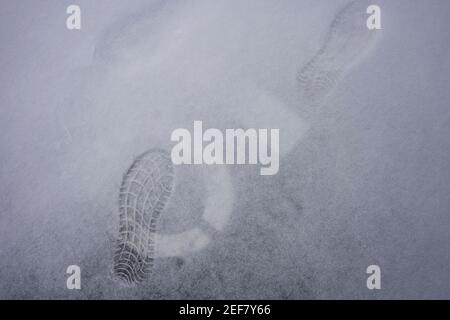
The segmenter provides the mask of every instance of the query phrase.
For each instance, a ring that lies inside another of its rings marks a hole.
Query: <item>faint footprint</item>
[[[331,93],[339,79],[344,76],[346,72],[360,62],[373,46],[379,32],[375,30],[369,30],[366,25],[366,21],[368,17],[366,10],[369,5],[366,1],[355,0],[346,5],[335,17],[327,34],[325,42],[322,47],[314,57],[304,66],[299,75],[299,80],[302,91],[306,99],[310,104],[315,105],[319,104]]]
[[[158,149],[153,149],[138,157],[123,177],[119,200],[120,222],[118,243],[114,259],[114,274],[119,278],[129,283],[141,282],[147,277],[153,264],[155,249],[155,239],[159,217],[172,193],[174,181],[174,174],[171,160],[166,152]]]

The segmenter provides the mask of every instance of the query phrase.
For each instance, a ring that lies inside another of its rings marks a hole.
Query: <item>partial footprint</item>
[[[147,277],[153,264],[157,226],[160,215],[172,193],[174,178],[172,163],[168,153],[158,149],[154,149],[147,152],[137,158],[124,176],[120,192],[119,201],[120,221],[118,245],[114,259],[114,272],[117,277],[129,283],[141,282]]]
[[[364,58],[371,50],[379,33],[379,30],[369,30],[366,25],[367,18],[369,17],[366,12],[367,8],[370,4],[367,1],[355,0],[346,5],[335,17],[330,27],[324,44],[317,54],[304,66],[299,75],[300,87],[308,103],[315,105],[320,104],[332,91],[341,77]]]

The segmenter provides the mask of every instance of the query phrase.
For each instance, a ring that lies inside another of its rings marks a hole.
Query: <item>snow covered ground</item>
[[[232,1],[76,0],[82,11],[82,30],[66,30],[66,1],[2,1],[0,7],[0,298],[150,298],[272,298],[276,299],[325,298],[450,298],[450,226],[450,118],[448,85],[450,78],[448,13],[450,2],[443,0],[358,1],[353,7],[351,0],[258,0]],[[119,192],[123,176],[137,156],[153,148],[171,149],[170,133],[176,128],[191,128],[195,119],[212,128],[280,128],[280,172],[274,176],[259,176],[259,167],[247,166],[208,167],[204,166],[175,166],[175,191],[160,218],[159,245],[150,277],[138,285],[126,286],[113,275],[113,259],[119,225]],[[375,35],[356,22],[367,17],[363,9],[374,2],[382,9],[382,29]],[[374,263],[382,269],[382,290],[367,290],[365,269]],[[81,291],[66,289],[66,267],[73,264],[82,267]],[[205,218],[215,227],[205,226]]]

